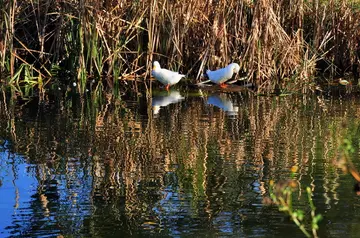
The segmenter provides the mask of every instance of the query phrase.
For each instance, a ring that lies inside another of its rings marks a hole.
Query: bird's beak
[[[154,65],[152,69],[155,70],[156,70],[156,66]]]

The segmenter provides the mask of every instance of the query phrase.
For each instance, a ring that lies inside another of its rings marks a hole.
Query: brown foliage
[[[331,69],[333,73],[342,73],[356,67],[359,61],[360,18],[359,3],[349,0],[313,1],[296,0],[292,1],[286,0],[276,1],[270,0],[248,1],[224,0],[190,1],[182,2],[175,0],[117,1],[31,0],[19,1],[13,0],[0,4],[2,10],[0,30],[6,33],[0,38],[1,46],[1,70],[10,70],[10,76],[14,75],[14,70],[20,63],[33,64],[42,71],[53,64],[62,64],[63,67],[85,72],[87,76],[106,76],[115,79],[129,74],[138,75],[149,72],[151,62],[155,59],[167,64],[169,68],[177,69],[199,77],[204,69],[221,67],[233,61],[239,63],[250,79],[257,82],[260,88],[271,89],[276,85],[291,82],[303,86],[310,82],[320,66],[322,70]],[[295,80],[284,80],[287,76]],[[6,67],[6,62],[10,62],[10,67]],[[321,59],[322,64],[316,64]]]

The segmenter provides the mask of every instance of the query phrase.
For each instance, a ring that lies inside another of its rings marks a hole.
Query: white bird
[[[207,69],[206,74],[210,81],[216,84],[218,84],[223,88],[227,87],[228,86],[224,83],[233,77],[233,73],[238,73],[240,69],[240,66],[236,63],[232,63],[230,64],[224,68],[219,69],[214,71],[208,70]]]
[[[166,90],[169,90],[169,87],[176,84],[177,83],[186,75],[180,74],[177,72],[171,71],[166,69],[162,69],[158,61],[156,61],[153,63],[153,67],[152,74],[155,78],[155,79],[159,81],[163,84],[165,85]]]

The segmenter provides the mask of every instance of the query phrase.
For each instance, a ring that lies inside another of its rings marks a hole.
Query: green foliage
[[[342,145],[341,143],[339,150],[343,152],[346,157],[351,156],[349,155],[355,152],[354,146],[353,148],[352,142],[349,139],[345,138],[343,141]]]
[[[311,221],[309,225],[307,224],[306,213],[303,209],[295,209],[293,205],[293,193],[295,192],[297,185],[293,179],[281,184],[274,184],[273,180],[270,183],[270,196],[272,203],[278,206],[279,211],[283,212],[290,216],[291,220],[296,224],[306,237],[318,237],[317,232],[319,228],[318,224],[322,218],[321,214],[315,214],[316,208],[312,199],[312,192],[310,187],[306,188],[308,204],[310,211],[310,217]],[[291,177],[294,177],[297,169],[293,167],[292,170]],[[307,225],[310,226],[311,233],[306,229]]]

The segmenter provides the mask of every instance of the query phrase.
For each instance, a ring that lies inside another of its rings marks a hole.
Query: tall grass
[[[14,77],[24,63],[33,69],[33,77],[50,78],[65,69],[71,72],[70,76],[77,79],[80,91],[83,91],[90,78],[98,80],[105,79],[110,87],[116,85],[118,80],[126,78],[131,79],[149,75],[151,62],[155,59],[171,68],[186,72],[193,76],[193,81],[197,80],[205,68],[214,68],[223,66],[232,61],[239,62],[243,71],[247,73],[249,80],[256,82],[260,89],[273,89],[276,85],[285,86],[290,85],[305,86],[314,81],[313,77],[318,72],[330,73],[334,75],[352,71],[357,75],[360,50],[360,2],[353,0],[336,0],[322,1],[286,0],[276,1],[272,0],[244,1],[229,0],[207,1],[190,0],[185,2],[163,0],[123,1],[65,0],[60,1],[50,0],[1,1],[0,28],[0,71],[6,75],[7,82],[14,82]],[[26,83],[24,73],[18,73],[20,84]],[[55,67],[61,71],[50,70]],[[38,83],[41,88],[45,85]]]

